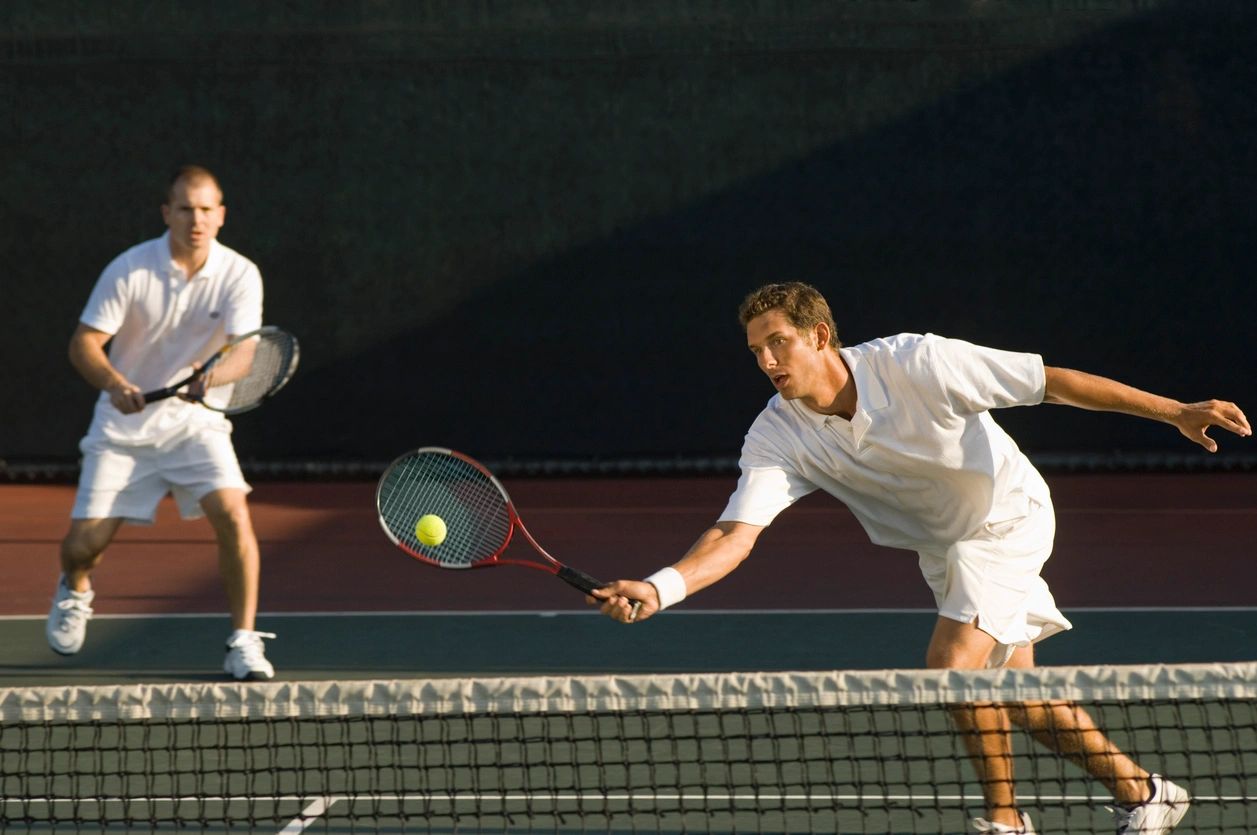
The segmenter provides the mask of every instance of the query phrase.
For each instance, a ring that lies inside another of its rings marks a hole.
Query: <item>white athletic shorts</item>
[[[1026,496],[1026,515],[986,525],[976,536],[937,553],[919,552],[920,568],[935,597],[939,615],[964,623],[974,623],[999,643],[991,657],[991,666],[1003,666],[1016,647],[1026,646],[1073,627],[1057,608],[1053,596],[1039,573],[1051,553],[1055,531],[1055,518],[1052,506]]]
[[[150,524],[154,521],[159,503],[169,492],[173,497],[183,519],[195,519],[204,515],[198,501],[213,490],[235,487],[249,493],[251,488],[244,479],[228,432],[215,429],[204,429],[169,447],[123,445],[96,438],[85,438],[79,446],[84,456],[72,519],[122,518],[133,524]]]

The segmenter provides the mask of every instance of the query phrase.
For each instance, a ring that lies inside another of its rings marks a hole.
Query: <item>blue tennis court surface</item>
[[[929,611],[749,611],[715,612],[680,608],[629,628],[583,610],[555,613],[327,614],[260,616],[259,627],[279,635],[267,647],[281,680],[345,678],[762,670],[919,668],[936,615]],[[42,617],[0,618],[0,672],[8,686],[47,684],[218,680],[226,621],[223,615],[94,618],[87,644],[79,655],[63,659],[46,648]],[[1039,644],[1038,661],[1043,665],[1179,663],[1250,660],[1257,645],[1257,608],[1216,609],[1065,610],[1076,628]]]

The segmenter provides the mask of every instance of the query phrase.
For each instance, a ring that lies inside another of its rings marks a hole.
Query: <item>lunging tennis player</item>
[[[742,449],[740,482],[719,519],[678,562],[641,581],[621,580],[595,592],[604,613],[620,621],[631,621],[631,601],[642,601],[638,622],[727,576],[748,556],[761,532],[789,505],[819,487],[846,503],[876,544],[917,551],[923,575],[935,594],[939,615],[925,658],[930,668],[1032,667],[1034,643],[1071,627],[1039,573],[1052,550],[1056,519],[1045,480],[989,413],[991,409],[1047,402],[1163,420],[1212,453],[1217,447],[1206,431],[1215,425],[1244,437],[1252,433],[1244,413],[1229,401],[1182,403],[1083,372],[1045,366],[1040,355],[996,350],[932,335],[903,334],[843,348],[826,300],[810,285],[791,283],[764,286],[746,297],[739,312],[751,352],[778,392],[750,427]],[[1143,769],[1119,751],[1076,704],[1054,702],[971,706],[955,711],[985,792],[988,818],[973,821],[979,833],[1034,833],[1030,818],[1016,807],[1007,721],[1023,726],[1101,781],[1117,799],[1117,833],[1169,833],[1185,814],[1190,800],[1185,789]]]

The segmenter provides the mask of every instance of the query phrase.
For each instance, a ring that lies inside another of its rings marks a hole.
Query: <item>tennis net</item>
[[[981,790],[948,705],[1066,700],[1083,704],[1114,741],[1150,771],[1163,773],[1191,792],[1195,800],[1176,833],[1257,832],[1257,663],[1135,667],[1082,667],[970,672],[902,671],[708,674],[237,684],[232,683],[0,689],[0,830],[7,832],[197,829],[201,831],[542,832],[799,832],[958,833],[970,830],[969,817],[986,815]],[[1017,801],[1041,833],[1114,832],[1108,792],[1080,770],[1014,730]]]

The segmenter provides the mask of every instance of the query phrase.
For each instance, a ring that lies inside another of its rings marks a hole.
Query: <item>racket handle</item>
[[[146,404],[167,398],[172,396],[177,392],[177,387],[171,387],[143,393],[143,397]]]
[[[602,587],[606,584],[583,572],[566,566],[561,566],[557,573],[558,577],[577,589],[588,594],[594,590]],[[633,601],[632,607],[629,618],[630,623],[635,621],[642,605],[641,601]]]
[[[581,571],[563,565],[556,574],[559,578],[575,588],[587,594],[598,588],[602,587],[606,584]]]

